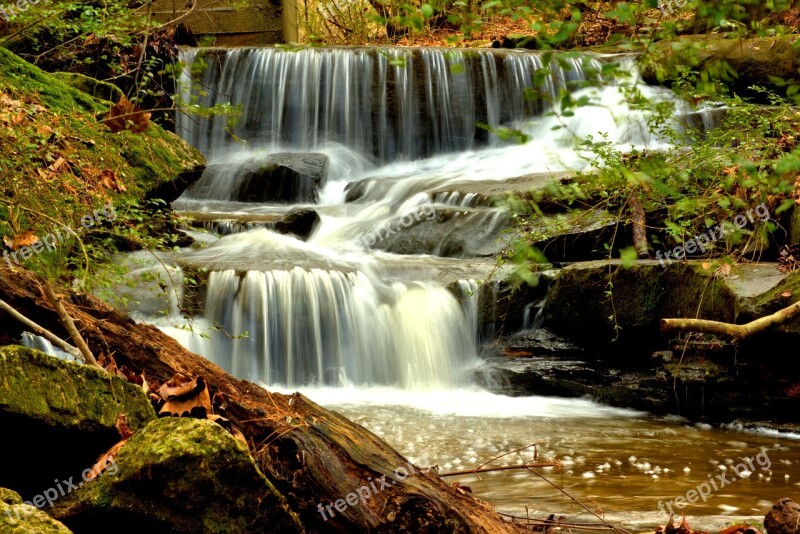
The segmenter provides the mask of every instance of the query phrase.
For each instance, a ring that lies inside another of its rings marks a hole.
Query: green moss
[[[92,431],[105,428],[113,430],[119,413],[126,413],[130,427],[136,430],[155,418],[154,410],[143,391],[135,385],[124,380],[88,366],[61,360],[31,349],[17,346],[0,346],[0,415],[22,416],[50,426]]]
[[[119,88],[112,84],[100,81],[85,75],[77,73],[65,72],[56,72],[51,75],[60,80],[71,87],[75,88],[96,98],[102,100],[109,102],[117,102],[123,93]]]
[[[246,446],[221,427],[211,421],[181,418],[168,418],[153,422],[132,437],[116,456],[116,471],[108,472],[57,504],[54,514],[69,524],[73,520],[84,525],[93,521],[132,525],[181,532],[292,532],[301,530],[299,521],[289,508],[285,500],[257,468]]]
[[[14,217],[0,218],[0,236],[32,230],[35,235],[44,235],[52,230],[55,221],[75,227],[82,217],[111,199],[119,208],[129,201],[138,201],[154,190],[183,176],[196,175],[204,167],[204,158],[198,151],[173,134],[152,123],[140,134],[127,131],[113,133],[100,120],[112,104],[66,84],[65,80],[97,94],[105,91],[99,81],[68,75],[50,75],[0,47],[0,93],[7,98],[0,111],[21,118],[14,128],[0,131],[0,189],[4,192],[0,207],[4,211],[14,204]],[[115,173],[126,190],[121,194],[107,188],[102,182],[103,173]],[[66,163],[55,173],[47,168],[60,157]]]
[[[10,505],[0,502],[0,531],[4,534],[70,534],[72,531],[59,522],[49,516],[44,512],[30,505],[22,504],[18,504]]]

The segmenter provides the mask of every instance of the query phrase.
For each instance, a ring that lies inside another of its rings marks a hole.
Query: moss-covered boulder
[[[302,528],[283,498],[257,468],[246,447],[220,426],[210,421],[184,418],[167,418],[153,422],[132,437],[116,456],[117,473],[103,475],[55,504],[54,516],[78,532],[108,532],[108,525],[123,525],[130,531],[193,533],[234,533],[301,532]]]
[[[757,303],[771,295],[787,276],[779,271],[776,264],[757,264],[736,266],[728,276],[722,276],[715,268],[701,262],[676,262],[663,265],[658,261],[637,261],[633,266],[626,268],[618,261],[601,261],[576,263],[561,270],[553,283],[544,308],[545,324],[557,332],[588,346],[605,343],[615,339],[623,345],[628,342],[638,346],[651,346],[660,340],[659,331],[660,319],[671,317],[691,317],[727,322],[751,321]]]
[[[0,347],[0,426],[3,430],[3,456],[14,461],[6,461],[0,473],[0,486],[7,486],[21,492],[26,498],[52,486],[54,479],[78,475],[85,469],[92,466],[98,457],[120,439],[115,424],[119,414],[126,414],[129,426],[136,431],[155,418],[155,413],[147,397],[139,387],[95,368],[57,359],[35,350],[14,346]]]
[[[23,504],[22,498],[17,493],[5,488],[0,488],[0,531],[4,534],[70,534],[71,530],[45,513],[30,504]]]
[[[75,222],[111,197],[115,202],[119,196],[135,199],[158,197],[171,202],[190,184],[199,178],[205,166],[204,155],[176,135],[151,122],[141,134],[127,130],[115,133],[101,121],[112,105],[107,99],[117,94],[99,82],[73,75],[47,73],[0,47],[0,115],[16,117],[13,128],[6,127],[0,137],[0,153],[14,156],[0,161],[0,189],[21,208],[12,218],[4,206],[0,206],[0,235],[31,228],[36,236],[49,232],[54,218],[65,224]],[[60,157],[59,171],[46,180],[32,178],[44,173]],[[36,216],[36,212],[46,214],[50,219]],[[113,173],[117,180],[108,180]]]

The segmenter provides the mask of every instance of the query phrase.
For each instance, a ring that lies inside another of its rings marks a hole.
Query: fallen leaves
[[[103,121],[114,134],[124,130],[129,130],[134,133],[140,133],[145,131],[149,124],[151,113],[143,111],[132,103],[122,94],[117,102],[111,109]]]
[[[35,236],[31,230],[29,230],[13,237],[3,236],[3,242],[5,246],[13,251],[20,249],[21,247],[33,245],[39,241],[38,237]]]
[[[122,193],[127,191],[127,189],[115,171],[109,169],[105,169],[100,172],[98,179],[99,183],[108,189]]]
[[[786,273],[792,272],[800,268],[800,244],[794,244],[792,245],[785,245],[780,249],[778,259],[780,271]]]
[[[157,395],[165,401],[158,416],[173,416],[184,417],[207,418],[212,412],[211,399],[207,385],[202,377],[191,379],[177,373],[172,379],[162,385],[157,391]]]

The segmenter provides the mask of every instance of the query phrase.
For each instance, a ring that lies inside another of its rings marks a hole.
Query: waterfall
[[[349,49],[312,48],[290,51],[273,48],[198,51],[194,49],[182,50],[179,60],[188,66],[181,82],[183,101],[208,106],[225,103],[241,106],[241,114],[231,128],[225,116],[205,120],[178,114],[177,132],[212,158],[235,147],[244,139],[250,146],[281,145],[297,150],[316,150],[331,144],[339,144],[383,162],[407,160],[497,144],[498,140],[476,125],[484,123],[492,127],[541,114],[547,107],[547,100],[555,98],[561,89],[574,88],[588,77],[597,77],[602,64],[592,56],[568,57],[548,64],[549,73],[541,87],[534,87],[534,75],[544,68],[541,55],[484,50],[412,49],[388,48]],[[188,73],[201,61],[206,64],[196,84]]]
[[[602,75],[607,59],[592,55],[562,54],[546,64],[542,53],[510,51],[382,48],[262,48],[181,50],[180,59],[186,66],[180,85],[182,103],[209,107],[227,103],[240,109],[233,122],[226,116],[199,117],[177,114],[177,133],[207,154],[209,169],[173,206],[188,212],[202,212],[203,225],[221,236],[205,248],[181,251],[181,260],[193,268],[209,270],[207,287],[200,295],[202,314],[188,330],[170,323],[175,317],[151,320],[191,349],[201,353],[238,376],[269,385],[298,386],[388,385],[415,391],[452,388],[470,383],[480,345],[495,338],[497,283],[477,285],[492,269],[511,217],[491,203],[489,190],[503,194],[529,186],[532,176],[544,184],[554,172],[584,169],[590,160],[575,147],[574,136],[603,135],[620,148],[670,146],[647,131],[647,115],[623,102],[621,84],[638,82],[633,61],[621,64],[628,77]],[[305,240],[275,232],[275,222],[294,206],[315,207],[320,223]],[[564,91],[593,104],[559,117],[548,115]],[[666,89],[640,87],[646,98],[676,102],[676,120],[689,110]],[[521,144],[491,133],[500,127],[524,133],[529,142]],[[258,196],[274,186],[288,195]],[[696,113],[686,123],[706,121]]]
[[[474,336],[469,330],[475,319],[468,318],[456,298],[444,288],[422,283],[379,284],[361,272],[347,273],[297,267],[288,271],[248,272],[241,275],[232,270],[211,272],[208,284],[204,316],[219,327],[212,331],[204,352],[213,355],[212,359],[238,376],[268,384],[278,384],[292,387],[303,385],[394,385],[407,389],[433,389],[468,383],[476,352]]]

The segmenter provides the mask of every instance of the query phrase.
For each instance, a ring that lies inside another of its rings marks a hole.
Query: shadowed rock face
[[[324,186],[327,174],[328,158],[324,154],[281,153],[268,155],[265,161],[246,164],[239,169],[240,177],[239,185],[234,195],[235,200],[246,202],[314,203],[318,201],[319,190]]]
[[[7,486],[19,492],[27,499],[53,486],[54,479],[80,475],[83,470],[93,465],[99,456],[120,439],[115,424],[119,414],[126,413],[130,429],[137,430],[156,417],[150,402],[138,386],[88,366],[67,362],[31,349],[13,346],[0,348],[0,428],[13,429],[13,433],[4,435],[3,451],[6,456],[15,460],[6,462],[0,473],[0,486]],[[59,454],[52,454],[55,446]]]

